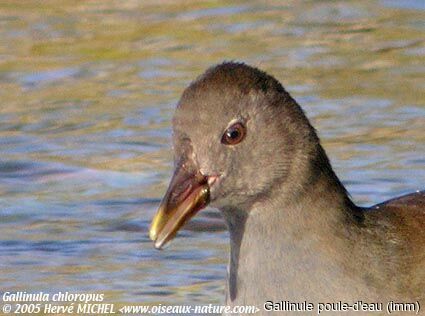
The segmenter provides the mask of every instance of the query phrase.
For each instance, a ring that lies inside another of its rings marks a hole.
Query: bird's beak
[[[196,171],[188,171],[183,167],[179,166],[176,170],[172,178],[168,189],[151,224],[149,234],[150,238],[154,241],[155,248],[159,249],[174,237],[179,229],[192,217],[200,210],[208,204],[210,195],[208,181],[207,177]]]

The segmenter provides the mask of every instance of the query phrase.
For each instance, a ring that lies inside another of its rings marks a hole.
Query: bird
[[[177,104],[172,121],[173,130],[174,172],[170,184],[152,221],[149,233],[156,249],[160,249],[174,237],[182,226],[199,211],[207,206],[220,210],[229,231],[230,243],[225,302],[229,306],[252,305],[258,307],[261,315],[267,313],[268,309],[292,311],[303,302],[314,304],[315,308],[337,308],[344,304],[363,304],[361,311],[370,314],[373,308],[385,310],[391,303],[396,312],[404,308],[417,308],[425,305],[425,191],[418,191],[369,207],[357,206],[335,173],[316,132],[301,107],[274,77],[259,69],[240,62],[219,63],[209,68],[186,88]]]

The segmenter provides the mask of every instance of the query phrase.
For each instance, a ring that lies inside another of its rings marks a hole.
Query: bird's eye
[[[229,127],[225,132],[222,137],[221,142],[226,145],[235,145],[239,143],[244,139],[246,132],[245,126],[242,123],[238,122]]]

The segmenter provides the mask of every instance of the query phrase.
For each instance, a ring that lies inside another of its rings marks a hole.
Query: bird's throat
[[[351,215],[353,205],[345,194],[345,190],[338,187],[339,183],[335,183],[324,174],[314,183],[295,199],[291,199],[278,191],[266,198],[256,202],[248,209],[231,208],[222,210],[230,232],[230,253],[228,282],[227,289],[227,302],[231,304],[250,303],[244,299],[249,298],[260,303],[263,299],[270,298],[273,293],[267,294],[269,288],[282,288],[282,296],[274,299],[282,299],[292,297],[296,299],[309,294],[309,290],[297,289],[298,284],[309,284],[317,277],[335,276],[343,271],[338,271],[350,255],[349,250],[351,241],[341,227],[347,227],[347,213]],[[311,288],[318,291],[322,285],[317,284]],[[334,258],[336,253],[343,257]],[[258,288],[260,284],[265,285],[262,289]]]

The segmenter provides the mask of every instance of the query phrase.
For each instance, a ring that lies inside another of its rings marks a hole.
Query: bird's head
[[[308,168],[309,154],[318,142],[317,136],[301,109],[276,79],[259,70],[240,63],[223,63],[208,70],[185,90],[178,104],[173,120],[173,139],[175,163],[175,171],[169,187],[150,228],[150,238],[155,241],[155,247],[160,248],[168,241],[174,237],[180,227],[198,211],[208,205],[221,209],[248,209],[251,204],[267,195],[275,186],[286,187],[288,192],[300,182],[299,175],[302,169]]]

